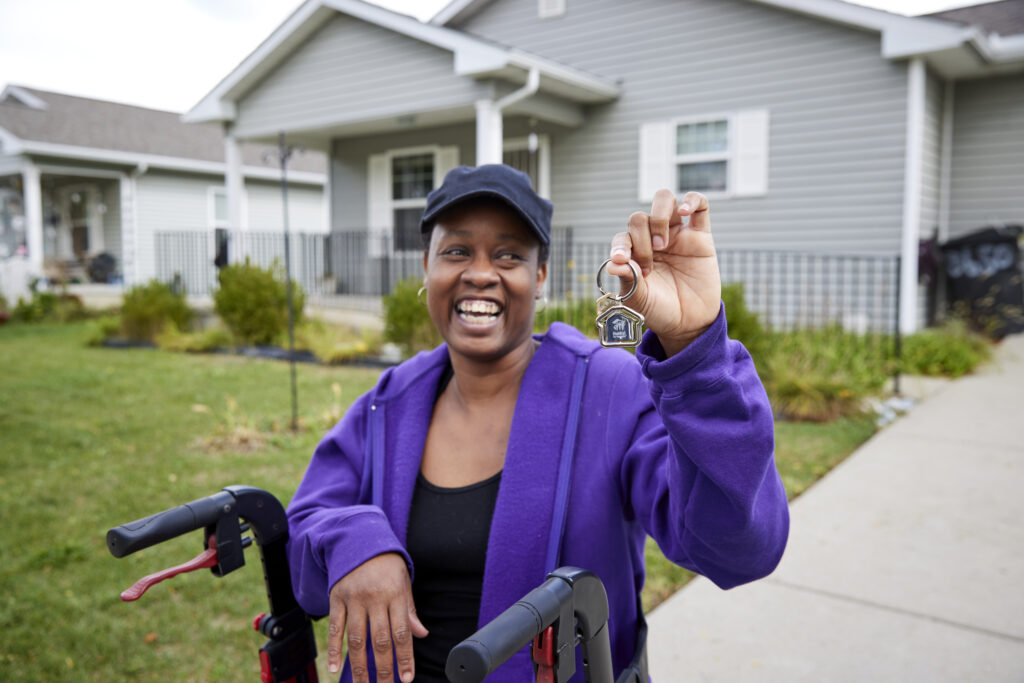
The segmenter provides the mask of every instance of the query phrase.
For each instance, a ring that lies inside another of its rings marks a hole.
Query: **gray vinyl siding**
[[[465,108],[471,117],[475,101],[490,94],[489,88],[470,79],[454,75],[451,52],[340,14],[330,21],[288,59],[239,102],[234,132],[240,137],[271,134],[283,129],[292,131],[357,121],[391,118],[423,111]]]
[[[938,228],[941,184],[941,157],[944,92],[944,81],[929,71],[926,82],[924,136],[922,167],[922,187],[920,229],[919,233],[922,239],[931,238]]]
[[[560,19],[538,20],[536,2],[497,0],[459,26],[467,32],[526,50],[622,82],[623,96],[616,102],[589,108],[585,125],[552,138],[552,190],[556,225],[568,224],[602,238],[622,228],[630,212],[647,208],[637,202],[638,130],[645,121],[763,108],[770,111],[768,194],[762,197],[715,200],[712,210],[716,243],[721,247],[893,254],[899,252],[903,199],[907,66],[880,57],[880,36],[741,0],[606,0],[570,1],[567,14]]]
[[[368,223],[368,186],[367,169],[369,156],[391,150],[428,145],[455,146],[459,148],[459,164],[475,165],[475,122],[470,121],[462,124],[379,135],[334,140],[332,144],[331,168],[332,206],[331,211],[332,231],[366,230]]]
[[[988,225],[1024,224],[1024,74],[1003,77],[956,82],[955,87],[952,182],[950,216],[950,237],[956,237]]]
[[[159,232],[208,231],[212,233],[209,197],[210,187],[224,187],[224,178],[219,176],[190,176],[152,171],[138,178],[136,199],[138,222],[136,238],[138,258],[136,276],[141,282],[156,276],[155,234]],[[254,231],[268,231],[279,232],[283,230],[280,186],[270,182],[246,180],[248,226]],[[322,189],[297,185],[289,187],[289,203],[291,227],[294,232],[324,232]]]
[[[249,226],[253,232],[283,232],[282,192],[279,183],[267,183],[247,181],[246,186]],[[318,188],[289,185],[288,192],[289,218],[289,230],[294,233],[322,233],[327,231],[322,189]]]

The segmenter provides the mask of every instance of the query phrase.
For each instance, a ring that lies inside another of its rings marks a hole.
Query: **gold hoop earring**
[[[417,292],[417,299],[421,304],[426,305],[426,301],[425,297],[426,291],[426,286],[421,286]]]

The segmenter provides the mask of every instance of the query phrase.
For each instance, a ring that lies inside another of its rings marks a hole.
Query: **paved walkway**
[[[692,582],[651,614],[651,675],[657,681],[1024,681],[1024,335],[1004,341],[994,361],[978,374],[946,384],[868,442],[793,504],[790,542],[779,569],[767,579],[723,593],[704,578]]]

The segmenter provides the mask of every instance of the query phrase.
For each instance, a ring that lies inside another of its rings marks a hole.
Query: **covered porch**
[[[73,284],[81,283],[120,284],[123,279],[122,173],[83,168],[59,168],[27,162],[17,171],[0,175],[0,263],[5,272],[4,283],[8,297],[23,296],[31,278],[41,278],[52,283]]]

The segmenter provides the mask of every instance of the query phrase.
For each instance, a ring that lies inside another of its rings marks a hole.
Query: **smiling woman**
[[[779,561],[788,533],[788,507],[773,458],[771,409],[747,351],[727,335],[707,200],[700,194],[657,193],[650,214],[635,213],[611,243],[608,273],[631,279],[629,301],[650,327],[635,357],[589,340],[573,328],[555,322],[545,334],[533,335],[535,305],[546,281],[552,205],[533,191],[527,175],[504,165],[454,168],[428,197],[420,228],[424,241],[424,286],[431,319],[446,343],[383,373],[377,387],[360,399],[322,441],[289,508],[289,553],[297,599],[308,613],[329,616],[328,667],[341,669],[344,637],[350,652],[342,680],[443,681],[447,652],[565,564],[589,569],[602,578],[608,593],[613,666],[617,675],[643,652],[639,595],[643,584],[645,535],[653,536],[668,558],[727,588],[768,574]],[[533,679],[529,655],[520,651],[487,680],[522,681]]]

